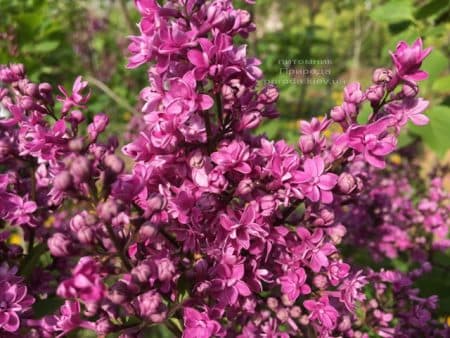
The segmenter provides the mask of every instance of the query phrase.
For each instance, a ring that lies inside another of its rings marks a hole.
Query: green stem
[[[86,75],[85,77],[87,81],[91,83],[95,86],[101,90],[120,106],[123,108],[136,115],[139,114],[136,109],[135,109],[125,100],[119,96],[106,85],[105,83],[94,77],[89,75]]]

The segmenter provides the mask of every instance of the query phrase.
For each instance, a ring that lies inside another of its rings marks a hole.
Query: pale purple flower
[[[413,124],[421,126],[428,124],[429,118],[422,113],[429,107],[429,101],[424,100],[421,98],[416,99],[414,98],[408,98],[399,102],[397,101],[390,104],[386,107],[387,111],[396,119],[398,127],[402,127],[406,125],[409,119]]]

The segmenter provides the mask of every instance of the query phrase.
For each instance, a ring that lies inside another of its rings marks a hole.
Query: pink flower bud
[[[376,84],[381,84],[390,82],[393,78],[393,71],[389,69],[383,68],[378,68],[373,72],[372,81]]]
[[[105,202],[101,203],[97,206],[97,213],[98,217],[104,221],[109,222],[119,213],[119,207],[116,201],[110,199]]]
[[[45,83],[40,83],[38,87],[39,92],[42,94],[44,93],[47,94],[51,93],[53,89],[51,85],[48,83],[47,83],[43,82]]]
[[[38,98],[39,96],[39,88],[37,84],[31,83],[26,84],[26,85],[24,89],[24,93],[29,96],[31,97]]]
[[[151,269],[149,265],[145,263],[142,263],[132,269],[131,274],[133,278],[137,281],[141,283],[148,283],[151,273]]]
[[[24,78],[25,74],[25,69],[23,64],[11,64],[10,66],[10,70],[20,79]]]
[[[47,243],[50,251],[53,256],[58,257],[65,257],[70,255],[71,251],[71,243],[72,241],[65,235],[61,233],[55,233],[53,236],[48,239]]]
[[[124,167],[124,163],[122,159],[121,159],[117,156],[113,154],[110,154],[105,156],[104,161],[105,166],[113,173],[115,174],[119,174],[123,171]]]
[[[261,92],[258,97],[259,101],[265,104],[271,104],[277,101],[279,96],[279,92],[277,88],[273,85],[267,85]]]
[[[54,188],[60,191],[64,191],[71,187],[72,183],[72,177],[68,171],[64,170],[65,171],[62,171],[56,175],[53,181]]]
[[[254,189],[254,185],[253,181],[249,178],[247,178],[240,181],[235,191],[237,195],[244,195],[248,194]]]
[[[328,284],[327,277],[323,275],[315,275],[313,279],[313,285],[320,289],[326,289]]]
[[[356,83],[351,83],[347,85],[344,89],[344,101],[350,103],[357,104],[361,103],[364,99],[364,94],[362,90],[361,91],[361,87],[360,83],[354,82]]]
[[[314,150],[315,145],[315,141],[313,135],[302,135],[301,137],[300,135],[299,143],[298,143],[300,150],[305,154],[307,154]]]
[[[384,90],[384,86],[380,85],[373,85],[369,87],[366,92],[366,96],[369,101],[373,103],[378,103],[383,97],[385,92]]]
[[[91,170],[90,163],[90,162],[87,158],[82,156],[77,156],[72,162],[70,166],[70,172],[76,182],[85,182],[88,178],[89,180]]]
[[[403,84],[402,88],[402,92],[404,96],[409,97],[414,97],[418,94],[419,90],[419,88],[416,82],[412,80],[409,81]]]
[[[35,105],[35,103],[32,97],[26,96],[22,96],[20,99],[20,105],[23,109],[28,110],[32,109]]]
[[[68,145],[70,150],[77,153],[81,151],[84,148],[83,139],[79,137],[77,138],[73,138],[75,139],[70,140]]]
[[[344,172],[339,176],[337,185],[339,189],[340,192],[344,194],[349,194],[353,192],[356,189],[357,185],[354,176],[348,173]]]
[[[91,227],[83,227],[79,229],[79,230],[76,234],[77,237],[81,244],[89,244],[93,242],[94,237],[94,233]]]
[[[340,122],[345,120],[346,116],[345,112],[341,106],[336,106],[330,111],[330,115],[333,120],[337,122]]]

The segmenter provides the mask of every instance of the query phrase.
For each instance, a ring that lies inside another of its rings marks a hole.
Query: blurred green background
[[[273,138],[284,137],[294,144],[298,137],[298,121],[302,118],[325,115],[333,106],[341,104],[344,85],[354,81],[361,81],[364,87],[370,85],[372,69],[390,65],[389,50],[393,51],[397,42],[402,39],[410,43],[422,36],[425,46],[433,46],[433,52],[423,65],[430,75],[421,85],[421,95],[432,102],[428,114],[432,121],[427,127],[411,127],[402,135],[400,146],[417,145],[422,166],[429,170],[434,163],[450,162],[450,72],[449,68],[450,46],[450,2],[446,0],[320,0],[257,0],[256,6],[245,5],[243,0],[237,0],[236,5],[245,7],[251,12],[258,27],[248,41],[250,54],[259,56],[267,80],[276,84],[281,92],[279,107],[281,119],[264,123],[259,129]],[[82,75],[89,80],[93,91],[89,113],[107,112],[111,119],[111,131],[120,135],[126,132],[127,123],[138,110],[137,98],[140,90],[148,84],[145,66],[135,70],[125,70],[126,58],[127,36],[138,33],[137,25],[138,15],[131,0],[0,0],[0,63],[20,62],[25,65],[32,80],[61,84],[70,88],[76,76]],[[434,274],[421,285],[428,294],[443,294],[441,314],[450,314],[449,278],[447,272]],[[154,336],[164,336],[154,327]],[[424,146],[418,146],[417,139],[421,139]],[[364,108],[363,115],[369,112]],[[448,261],[447,255],[442,261]]]

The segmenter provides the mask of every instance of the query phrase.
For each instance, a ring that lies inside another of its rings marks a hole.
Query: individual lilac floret
[[[385,168],[385,156],[394,151],[396,146],[396,138],[392,135],[387,133],[387,128],[393,124],[392,117],[386,115],[386,117],[366,126],[352,126],[348,132],[348,144],[349,146],[362,154],[367,162],[377,168]]]
[[[20,318],[29,310],[31,309],[31,306],[35,301],[33,297],[27,294],[27,287],[18,281],[0,280],[0,334],[2,330],[9,332],[15,332],[19,329],[21,322]]]
[[[324,173],[325,165],[324,161],[319,155],[311,159],[306,159],[303,166],[305,171],[297,171],[294,175],[294,182],[299,184],[300,188],[304,195],[314,202],[320,201],[323,203],[331,203],[333,200],[333,195],[331,191],[337,183],[338,177],[336,174],[330,173]]]
[[[88,82],[83,80],[81,76],[78,76],[75,81],[72,88],[72,93],[70,96],[67,91],[64,87],[60,86],[58,87],[64,96],[57,96],[57,100],[63,103],[62,113],[67,113],[71,109],[75,107],[82,108],[86,108],[85,105],[88,101],[90,97],[91,93],[83,94],[83,90],[88,87]]]
[[[207,338],[215,336],[223,336],[221,333],[221,326],[217,321],[210,319],[206,312],[200,312],[193,308],[189,307],[184,307],[184,325],[183,338]]]
[[[423,49],[423,44],[421,38],[419,38],[410,46],[404,41],[399,42],[394,53],[391,52],[392,59],[395,65],[397,72],[398,76],[406,80],[412,80],[417,81],[426,79],[428,75],[425,71],[419,69],[421,68],[422,62],[431,52],[432,48]]]

